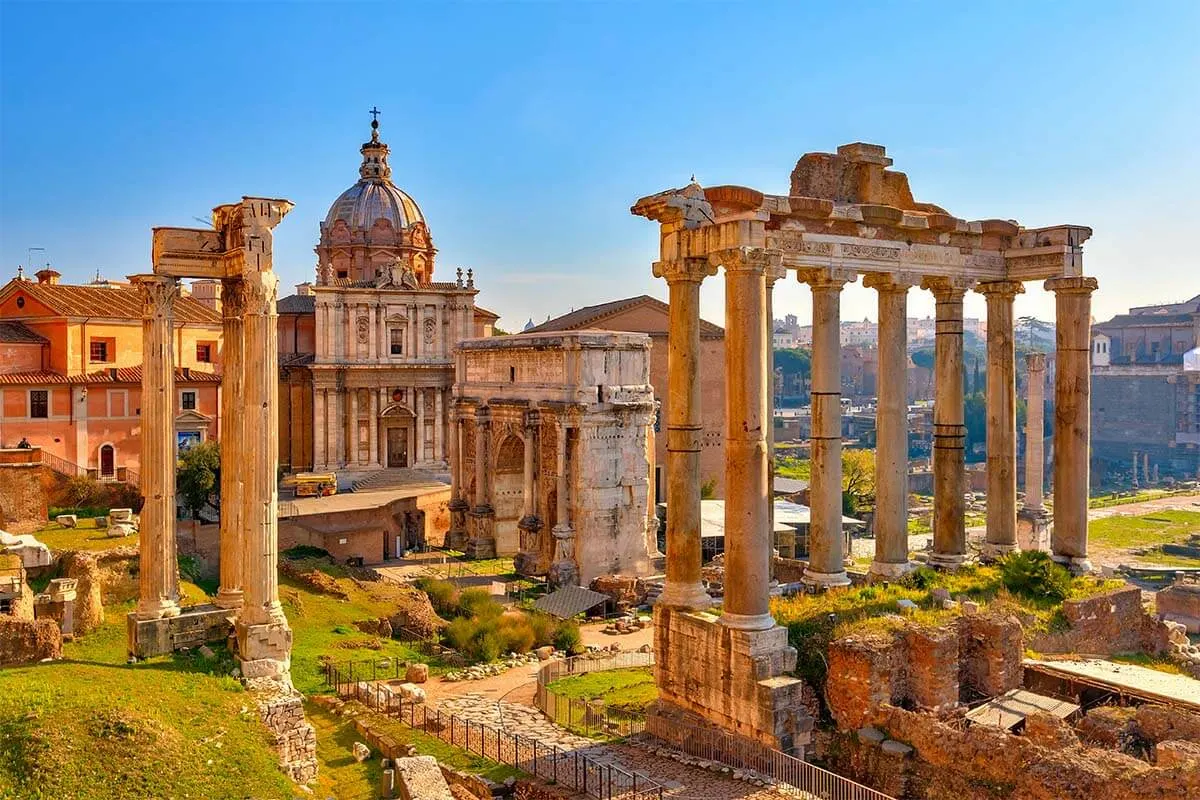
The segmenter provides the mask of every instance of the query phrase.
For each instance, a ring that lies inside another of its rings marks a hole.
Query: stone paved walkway
[[[601,743],[573,734],[550,722],[534,708],[493,700],[476,692],[443,699],[438,706],[442,713],[452,713],[461,719],[479,722],[571,752],[577,751],[602,764],[608,764],[648,776],[664,786],[664,797],[673,800],[780,800],[797,797],[797,793],[787,793],[775,788],[761,787],[714,772],[680,763],[670,758],[630,745],[618,743]]]

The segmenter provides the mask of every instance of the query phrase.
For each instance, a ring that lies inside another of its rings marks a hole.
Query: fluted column
[[[470,539],[467,543],[466,553],[473,558],[495,558],[494,510],[491,504],[491,491],[492,467],[490,451],[491,429],[491,416],[489,407],[483,406],[476,409],[475,474],[475,505],[471,512],[473,528]]]
[[[345,462],[346,446],[345,448],[346,424],[344,394],[343,388],[336,385],[333,389],[332,428],[334,433],[333,440],[333,457],[330,461],[330,467],[336,469],[341,467]]]
[[[1053,481],[1054,487],[1054,524],[1051,536],[1051,547],[1054,560],[1068,564],[1076,573],[1092,569],[1087,556],[1087,509],[1090,471],[1089,456],[1090,430],[1090,353],[1091,295],[1098,287],[1097,279],[1089,277],[1047,279],[1044,287],[1056,294],[1056,313],[1055,415]]]
[[[347,389],[349,410],[348,415],[348,464],[351,468],[360,466],[360,430],[358,408],[359,391],[357,387]]]
[[[800,278],[811,286],[813,300],[813,316],[811,414],[811,454],[809,550],[809,563],[804,575],[805,582],[821,586],[842,586],[850,584],[844,567],[845,539],[842,521],[841,403],[840,338],[840,294],[845,283],[854,280],[854,272],[834,269],[816,269],[800,271]]]
[[[907,293],[916,279],[877,273],[867,276],[863,284],[878,291],[878,381],[876,423],[876,504],[874,520],[875,553],[870,572],[885,578],[900,577],[915,567],[908,559],[907,503],[908,491],[907,366]]]
[[[327,410],[326,405],[327,389],[314,389],[313,399],[314,463],[314,471],[319,471],[327,467],[328,453],[326,437],[327,433]]]
[[[965,441],[963,371],[963,298],[969,286],[967,282],[946,278],[926,278],[921,285],[934,293],[936,304],[935,329],[935,393],[933,449],[934,499],[934,529],[933,552],[928,563],[934,566],[953,568],[962,564],[966,556],[965,509]]]
[[[1046,357],[1044,353],[1031,353],[1025,355],[1027,371],[1027,406],[1025,464],[1025,495],[1023,507],[1030,512],[1044,512],[1044,402]]]
[[[445,391],[443,387],[436,387],[433,389],[435,402],[433,439],[433,459],[440,464],[445,462],[445,456],[443,450],[444,420],[444,413],[443,396]]]
[[[464,448],[462,440],[463,423],[460,417],[460,409],[452,404],[450,411],[450,472],[451,476],[450,527],[446,539],[446,546],[455,550],[465,550],[468,535],[466,525],[466,515],[470,507],[465,494],[466,476],[463,464],[463,456]]]
[[[240,467],[243,457],[244,436],[242,403],[244,395],[243,317],[246,304],[246,289],[241,279],[223,279],[221,296],[223,323],[221,401],[224,413],[220,446],[220,491],[219,590],[214,602],[221,608],[239,609],[243,602],[241,557],[244,527],[242,521],[242,476]]]
[[[176,511],[175,494],[176,459],[174,370],[173,325],[173,305],[179,294],[178,281],[174,278],[152,275],[139,275],[131,278],[141,293],[143,321],[143,369],[141,395],[142,446],[141,451],[141,489],[144,499],[139,528],[139,601],[135,617],[145,620],[176,616],[180,613],[175,528]]]
[[[537,408],[526,411],[524,422],[523,500],[521,517],[518,524],[520,530],[521,550],[514,562],[514,570],[521,574],[531,575],[543,573],[548,566],[542,557],[543,549],[540,534],[543,524],[538,505],[537,467],[540,438],[541,414]]]
[[[1013,305],[1015,296],[1025,290],[1020,281],[998,281],[979,284],[978,291],[985,295],[987,306],[987,424],[986,435],[987,457],[987,493],[985,558],[995,559],[1017,549],[1016,522],[1016,404]]]
[[[667,607],[696,610],[708,609],[712,601],[704,590],[701,575],[702,557],[700,512],[701,490],[700,460],[702,436],[701,399],[699,375],[700,341],[699,301],[701,281],[717,271],[706,258],[685,258],[675,261],[660,261],[653,265],[654,276],[667,279],[669,293],[668,388],[666,400],[667,482],[666,581],[658,602]]]
[[[725,568],[727,577],[721,622],[728,627],[749,630],[766,630],[775,624],[768,607],[772,538],[770,523],[767,439],[765,426],[769,424],[767,392],[766,289],[766,271],[779,268],[780,255],[760,248],[734,248],[711,254],[711,263],[725,268],[726,322],[725,355],[726,404],[725,409]]]
[[[423,465],[425,461],[425,390],[417,387],[414,391],[414,399],[416,419],[414,467]]]

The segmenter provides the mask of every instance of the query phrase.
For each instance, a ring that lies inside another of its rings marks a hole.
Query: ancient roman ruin
[[[1012,303],[1026,281],[1039,280],[1057,297],[1057,347],[1053,557],[1076,571],[1087,571],[1090,298],[1098,282],[1082,273],[1082,247],[1092,230],[1076,224],[1027,229],[1010,220],[961,220],[936,205],[914,201],[905,173],[893,171],[883,146],[853,142],[832,153],[808,153],[795,165],[786,197],[739,186],[702,187],[696,182],[639,199],[631,211],[659,224],[661,254],[653,273],[669,283],[671,318],[667,428],[669,469],[666,586],[655,611],[657,680],[666,709],[705,720],[790,751],[806,728],[797,704],[798,681],[787,676],[797,656],[768,610],[770,558],[767,371],[770,351],[770,287],[790,271],[813,290],[811,558],[803,579],[816,588],[848,585],[841,522],[839,303],[842,288],[859,277],[879,292],[880,342],[878,518],[873,574],[888,579],[908,572],[905,516],[905,317],[907,291],[915,286],[932,292],[936,301],[933,565],[954,569],[967,557],[964,521],[963,296],[972,289],[986,296],[988,307],[988,512],[986,556],[1011,552],[1017,544],[1015,376]],[[723,613],[714,618],[701,582],[697,421],[698,296],[701,282],[725,267],[726,315],[726,568],[739,578],[726,584]]]
[[[652,502],[653,426],[655,402],[649,379],[650,337],[641,334],[590,330],[483,338],[463,341],[457,348],[453,435],[451,524],[447,544],[481,559],[513,554],[519,574],[546,575],[553,586],[586,584],[601,574],[648,575],[657,527]]]
[[[129,652],[137,657],[171,650],[181,631],[233,618],[242,677],[288,681],[292,635],[279,601],[277,564],[278,350],[276,327],[277,278],[272,263],[272,230],[293,207],[288,200],[244,197],[241,201],[214,208],[212,229],[154,228],[152,255],[153,273],[131,277],[143,295],[144,366],[142,392],[142,491],[144,496],[140,532],[140,595],[137,610],[129,616]],[[220,588],[214,605],[180,610],[175,516],[176,446],[172,415],[174,371],[172,344],[173,312],[181,277],[221,280],[225,351],[222,382],[222,405],[235,410],[226,424],[238,429],[223,438],[221,454]]]

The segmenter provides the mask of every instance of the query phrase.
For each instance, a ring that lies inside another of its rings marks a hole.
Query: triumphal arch
[[[273,229],[294,206],[287,200],[244,197],[240,202],[215,207],[212,229],[154,228],[151,274],[130,276],[143,295],[142,472],[143,508],[140,515],[140,600],[129,621],[129,651],[136,655],[167,651],[183,637],[203,635],[203,628],[225,625],[233,618],[242,677],[288,679],[292,634],[279,601],[277,567],[278,393],[277,278],[272,265]],[[220,585],[214,606],[196,606],[181,614],[175,532],[175,478],[177,454],[173,424],[173,310],[182,277],[222,281],[223,338],[221,404],[224,414],[221,446]]]
[[[792,170],[788,195],[769,195],[747,187],[690,185],[641,198],[631,212],[660,224],[660,257],[653,269],[669,286],[670,324],[667,410],[668,510],[666,584],[655,614],[661,713],[694,716],[786,750],[803,748],[807,724],[799,707],[799,682],[787,676],[797,656],[768,610],[771,545],[768,436],[772,425],[768,386],[771,334],[771,288],[792,271],[813,293],[811,538],[806,580],[814,589],[847,585],[841,515],[840,292],[859,277],[878,293],[879,335],[876,549],[871,573],[896,578],[912,568],[907,556],[906,299],[910,288],[931,291],[936,301],[934,448],[935,513],[932,564],[951,569],[966,559],[962,300],[967,290],[981,292],[987,300],[987,556],[1016,549],[1016,409],[1013,299],[1034,279],[1056,294],[1057,332],[1055,387],[1053,557],[1076,570],[1088,570],[1086,518],[1088,489],[1090,298],[1098,283],[1082,273],[1082,247],[1092,230],[1075,224],[1030,229],[1004,219],[964,220],[937,206],[914,200],[906,174],[888,169],[892,162],[882,146],[855,142],[830,153],[806,153]],[[723,611],[714,617],[701,580],[700,498],[699,319],[699,285],[724,266],[726,301],[726,575]]]

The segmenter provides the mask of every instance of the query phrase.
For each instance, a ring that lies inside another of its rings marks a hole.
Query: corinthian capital
[[[977,292],[986,296],[997,296],[1011,300],[1018,294],[1025,293],[1024,284],[1020,281],[1003,280],[1001,281],[989,281],[980,283],[974,288]]]
[[[143,317],[148,319],[158,317],[171,316],[174,303],[179,294],[179,286],[177,278],[152,274],[131,276],[131,281],[139,289],[142,301]]]
[[[272,270],[262,272],[249,272],[241,281],[244,288],[244,312],[250,314],[274,314],[276,310],[276,304],[279,278]]]
[[[920,283],[920,278],[918,274],[909,272],[889,273],[876,272],[865,274],[863,282],[864,287],[875,289],[881,293],[896,292],[904,292]]]
[[[813,290],[835,290],[840,291],[846,283],[853,283],[857,278],[857,274],[853,269],[839,268],[808,268],[797,270],[797,277],[800,282],[807,283]]]
[[[1093,277],[1079,276],[1077,277],[1068,277],[1052,278],[1045,281],[1043,289],[1060,294],[1078,294],[1089,295],[1098,288],[1098,280]]]
[[[781,267],[782,255],[781,251],[764,248],[750,247],[734,247],[709,253],[709,261],[714,266],[723,266],[727,273],[736,272],[774,273]]]
[[[240,317],[245,314],[248,302],[248,292],[245,281],[240,278],[228,278],[222,280],[221,300],[223,316],[228,318],[233,317]]]
[[[933,276],[924,278],[921,283],[921,288],[932,292],[938,301],[961,301],[967,291],[974,287],[976,280],[964,277]]]
[[[717,267],[711,264],[707,257],[685,257],[679,259],[664,261],[657,261],[653,263],[653,273],[655,277],[664,278],[669,284],[679,282],[688,282],[701,283],[705,277],[716,275]]]

